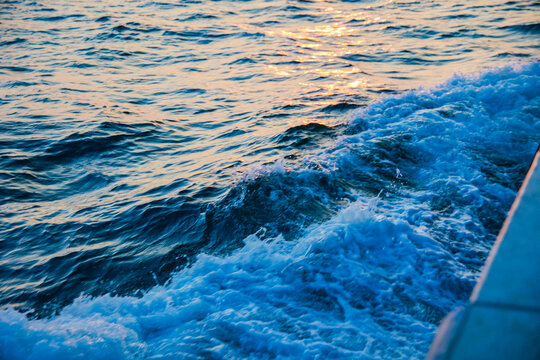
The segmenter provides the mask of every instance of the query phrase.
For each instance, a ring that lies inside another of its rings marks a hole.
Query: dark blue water
[[[444,314],[466,301],[540,140],[540,101],[539,28],[540,8],[535,1],[225,1],[134,1],[59,2],[3,1],[0,5],[0,301],[0,359],[144,358],[148,359],[303,358],[422,359]]]

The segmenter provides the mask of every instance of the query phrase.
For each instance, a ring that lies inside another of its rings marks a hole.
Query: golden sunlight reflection
[[[331,7],[320,6],[309,15],[316,17],[323,13],[334,21],[329,24],[320,24],[295,28],[275,29],[265,31],[266,36],[281,37],[285,43],[280,53],[294,60],[282,64],[266,65],[265,67],[273,76],[284,77],[294,76],[301,79],[298,83],[301,93],[308,93],[319,90],[321,96],[344,94],[350,94],[351,90],[369,86],[365,71],[358,66],[348,66],[343,59],[352,54],[356,54],[361,51],[369,52],[370,45],[377,42],[374,34],[371,39],[361,26],[356,26],[360,22],[362,26],[386,22],[385,18],[376,12],[360,11],[348,11]],[[309,103],[313,105],[321,104],[319,100],[313,98]],[[297,102],[305,105],[306,99]],[[317,78],[317,82],[309,81]],[[355,26],[351,26],[353,22]]]

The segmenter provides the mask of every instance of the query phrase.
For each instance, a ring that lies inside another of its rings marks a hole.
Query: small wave
[[[109,16],[102,16],[98,18],[94,21],[99,22],[107,22],[112,18]]]
[[[494,56],[496,57],[507,58],[505,57],[513,58],[511,57],[518,58],[526,58],[531,56],[531,55],[526,53],[508,52],[503,52],[496,55]]]
[[[18,66],[0,66],[0,69],[3,70],[7,70],[13,72],[33,72],[34,70],[30,68],[26,67]]]
[[[286,145],[292,149],[298,149],[320,145],[320,142],[325,141],[331,136],[336,134],[338,131],[338,127],[332,127],[318,123],[309,123],[302,125],[296,126],[288,129],[282,134],[279,135],[274,139],[280,144]]]
[[[453,14],[455,15],[451,15],[436,17],[433,19],[438,20],[450,20],[469,19],[476,18],[477,16],[478,15],[470,14]]]
[[[532,23],[528,24],[523,24],[511,25],[502,27],[500,28],[504,30],[515,31],[520,32],[526,34],[531,34],[535,35],[539,33],[540,33],[540,23]]]
[[[321,109],[321,111],[326,112],[341,111],[345,111],[358,108],[366,105],[364,104],[354,102],[350,102],[344,101],[346,102],[341,102],[334,104],[327,105]]]
[[[195,14],[192,14],[183,18],[176,19],[181,22],[186,22],[200,20],[219,19],[219,17],[215,15],[204,13],[199,13]]]
[[[86,16],[82,14],[71,14],[69,15],[47,16],[45,17],[36,17],[32,18],[32,20],[41,21],[54,22],[63,21],[68,19],[77,18],[82,18]]]
[[[9,40],[5,40],[0,42],[0,46],[6,46],[18,44],[23,43],[27,41],[27,39],[23,38],[14,38],[16,39]]]
[[[116,25],[111,28],[96,35],[94,39],[103,40],[107,40],[111,39],[131,41],[139,41],[145,34],[163,31],[164,30],[160,28],[152,25],[137,23],[139,22],[127,22],[127,23]]]

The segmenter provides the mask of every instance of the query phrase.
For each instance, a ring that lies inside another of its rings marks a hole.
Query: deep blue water
[[[423,359],[442,316],[466,301],[540,141],[540,5],[534,1],[163,1],[42,1],[1,1],[0,7],[0,359],[275,359]]]

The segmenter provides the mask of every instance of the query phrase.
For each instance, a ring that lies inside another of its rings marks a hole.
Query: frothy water
[[[12,1],[0,7],[0,112],[0,195],[0,304],[0,357],[5,359],[90,358],[422,358],[443,315],[466,300],[540,140],[540,67],[537,62],[538,6],[533,2],[447,2],[424,4],[409,1],[323,2],[245,1],[161,3],[140,1],[83,3],[69,2],[50,8],[40,3]]]

